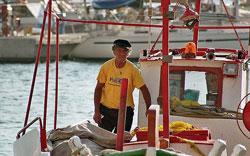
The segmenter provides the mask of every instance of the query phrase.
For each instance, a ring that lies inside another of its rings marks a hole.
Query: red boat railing
[[[40,38],[38,50],[36,58],[34,71],[33,76],[31,87],[29,98],[28,104],[26,112],[26,115],[24,123],[24,128],[27,124],[30,110],[33,94],[34,88],[36,80],[38,66],[40,58],[42,43],[44,31],[45,25],[47,14],[46,10],[45,12],[44,10],[44,14],[42,28]],[[25,131],[23,131],[23,134],[25,134]]]
[[[42,127],[42,121],[40,117],[37,117],[34,119],[28,124],[20,130],[17,134],[16,139],[19,139],[22,132],[24,131],[28,128],[34,123],[39,120],[40,130]]]
[[[47,147],[46,132],[43,130],[42,121],[40,117],[37,117],[34,119],[28,124],[21,129],[17,134],[16,139],[19,139],[21,137],[21,133],[25,134],[24,133],[26,130],[27,129],[37,121],[39,121],[40,131],[40,136],[41,148],[42,152],[43,150],[44,152]]]
[[[38,49],[33,76],[32,82],[29,99],[27,108],[25,120],[24,125],[25,128],[27,125],[28,119],[31,105],[33,94],[36,78],[38,65],[39,63],[41,51],[43,37],[45,26],[47,14],[47,10],[49,11],[48,28],[48,32],[47,49],[46,68],[46,72],[45,89],[44,108],[44,116],[43,125],[41,124],[39,125],[43,128],[40,128],[41,142],[41,150],[43,151],[47,148],[46,133],[46,120],[47,110],[48,92],[48,88],[49,72],[50,54],[50,41],[51,23],[51,12],[52,4],[51,0],[49,0],[48,3],[48,4],[44,12],[43,22],[42,27]],[[23,136],[25,133],[26,128],[23,131],[22,129]]]

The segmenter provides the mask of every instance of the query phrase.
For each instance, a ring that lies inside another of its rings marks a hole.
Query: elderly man
[[[131,52],[131,45],[129,41],[121,39],[118,39],[114,41],[112,49],[114,56],[116,57],[106,62],[102,65],[97,78],[97,84],[95,90],[94,97],[95,111],[93,119],[100,127],[112,132],[117,132],[117,127],[118,115],[120,102],[121,78],[127,78],[129,82],[128,85],[128,90],[127,105],[125,130],[130,131],[132,125],[134,112],[134,108],[133,95],[134,88],[140,89],[143,95],[146,105],[147,111],[151,104],[151,99],[150,94],[146,85],[144,82],[139,70],[134,64],[127,59]]]

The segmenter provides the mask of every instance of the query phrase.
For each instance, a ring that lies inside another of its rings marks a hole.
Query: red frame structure
[[[26,114],[25,118],[24,127],[27,125],[32,99],[36,78],[37,72],[40,56],[43,37],[47,15],[48,15],[48,32],[47,49],[46,68],[45,87],[44,108],[43,123],[41,131],[41,142],[46,143],[42,148],[43,152],[47,148],[46,139],[46,121],[47,113],[48,93],[48,89],[50,57],[50,47],[51,19],[52,13],[56,18],[56,26],[57,24],[56,33],[56,70],[55,107],[54,125],[54,129],[56,129],[57,120],[58,88],[59,61],[59,22],[62,21],[74,22],[89,23],[100,24],[117,25],[130,26],[147,27],[162,28],[162,56],[167,57],[170,51],[169,46],[169,29],[187,29],[187,26],[179,26],[169,25],[169,19],[168,15],[169,11],[170,0],[161,0],[162,15],[163,21],[162,25],[137,24],[133,24],[112,22],[90,21],[84,20],[76,20],[59,18],[52,10],[52,0],[49,0],[46,8],[44,14],[42,27],[37,55],[35,65],[32,82]],[[169,63],[164,61],[162,58],[162,66],[161,75],[164,82],[161,87],[163,95],[163,124],[164,128],[163,134],[164,138],[169,138],[169,90],[168,86],[169,82]],[[200,26],[197,22],[194,28],[194,34],[193,39],[197,47],[198,35],[199,29],[250,29],[250,26],[238,26],[236,27],[232,24],[232,27]],[[195,10],[199,15],[200,11],[200,0],[196,0],[196,6]],[[202,53],[196,53],[201,56],[206,51],[199,48],[195,48],[199,50],[197,51],[202,51]],[[248,56],[248,52],[242,47],[242,52],[244,52],[244,56]],[[228,12],[224,3],[223,0],[222,1],[228,15]],[[227,49],[227,51],[233,51],[236,53],[238,52],[235,50],[231,50]],[[235,36],[239,39],[237,31]],[[230,17],[229,18],[230,22],[232,23]],[[22,133],[25,134],[25,129]],[[219,51],[216,48],[215,51]],[[242,46],[240,39],[239,41]]]

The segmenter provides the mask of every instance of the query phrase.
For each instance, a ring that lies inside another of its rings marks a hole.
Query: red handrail
[[[42,126],[42,122],[40,117],[37,117],[34,119],[28,124],[21,129],[17,134],[16,139],[19,139],[22,132],[26,130],[28,128],[34,123],[38,120],[39,120],[40,128],[41,130]],[[23,135],[24,135],[24,134],[23,133]]]
[[[24,133],[26,130],[28,128],[37,121],[39,120],[40,130],[40,136],[41,148],[42,152],[43,150],[44,152],[47,147],[46,134],[46,133],[43,128],[42,123],[42,121],[40,117],[37,117],[34,119],[28,124],[21,129],[17,134],[16,139],[19,139],[22,132],[24,136]]]

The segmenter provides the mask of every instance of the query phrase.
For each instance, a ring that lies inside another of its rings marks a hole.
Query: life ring
[[[250,101],[249,101],[244,108],[243,113],[243,122],[247,130],[250,132]]]
[[[250,118],[249,120],[250,112],[250,101],[248,101],[245,106],[243,110],[242,119],[243,119],[243,123],[246,129],[250,132]],[[236,115],[236,119],[237,125],[239,129],[246,138],[250,139],[250,137],[244,133],[239,123],[239,110],[242,110],[240,106],[241,106],[242,100],[243,102],[245,98],[246,99],[250,94],[249,92],[239,103],[237,108]]]

